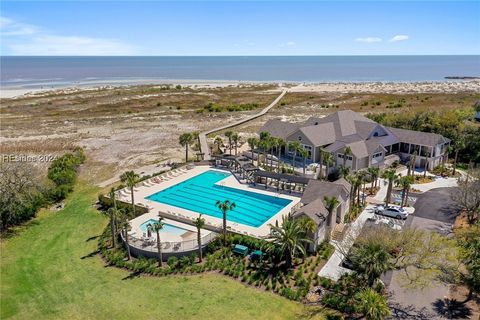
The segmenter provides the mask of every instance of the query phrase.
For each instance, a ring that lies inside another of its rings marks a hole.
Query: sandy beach
[[[196,89],[222,87],[245,85],[274,84],[278,84],[279,88],[274,89],[280,92],[284,86],[289,88],[289,92],[347,93],[438,93],[475,92],[480,91],[480,80],[452,80],[420,82],[337,82],[315,83],[300,83],[280,81],[270,81],[266,82],[256,81],[201,80],[184,80],[174,79],[170,80],[156,79],[139,79],[137,80],[110,80],[81,82],[70,84],[51,86],[45,85],[41,87],[29,88],[21,86],[16,86],[0,87],[0,98],[16,98],[24,96],[40,96],[46,94],[69,94],[87,90],[96,91],[115,88],[142,85],[152,85],[152,86],[164,84],[173,85],[179,85]]]
[[[354,110],[358,112],[392,112],[391,105],[400,103],[403,107],[400,111],[421,110],[428,107],[437,110],[448,110],[471,105],[480,98],[480,81],[400,82],[390,82],[284,83],[225,81],[205,81],[199,80],[179,81],[172,80],[146,85],[143,80],[140,86],[124,82],[108,83],[85,83],[59,88],[3,88],[1,101],[2,125],[0,138],[3,153],[22,154],[60,154],[78,145],[85,148],[89,157],[90,174],[101,180],[109,179],[120,170],[141,168],[169,161],[181,161],[184,157],[184,149],[178,143],[178,136],[185,132],[204,131],[229,122],[234,122],[249,116],[270,103],[286,88],[288,92],[279,104],[264,116],[233,129],[239,132],[244,141],[261,127],[264,122],[272,118],[281,118],[291,121],[301,121],[313,115],[322,116],[332,112],[331,108]],[[257,107],[252,110],[211,112],[204,108],[212,103],[224,107],[234,104],[253,104]],[[196,151],[191,149],[190,155],[194,156]]]

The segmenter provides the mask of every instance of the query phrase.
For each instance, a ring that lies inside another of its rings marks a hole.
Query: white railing
[[[161,241],[162,250],[164,253],[175,252],[188,252],[198,250],[198,243],[197,239],[188,240],[179,242],[165,242]],[[157,252],[157,248],[156,237],[154,236],[150,238],[137,238],[133,236],[129,235],[128,240],[129,246],[142,250],[147,251],[153,252]],[[218,235],[212,232],[201,238],[202,247],[206,246],[209,243]]]

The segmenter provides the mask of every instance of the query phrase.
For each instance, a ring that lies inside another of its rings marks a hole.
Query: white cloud
[[[136,48],[128,44],[116,39],[99,38],[82,36],[73,36],[57,35],[44,31],[37,27],[17,22],[11,19],[4,17],[0,18],[1,33],[3,45],[2,53],[3,52],[13,55],[130,55],[136,53]]]
[[[282,43],[278,46],[283,47],[292,47],[296,45],[297,44],[293,41],[287,41],[289,42]]]
[[[396,35],[388,41],[392,42],[403,41],[410,39],[408,35]]]
[[[32,25],[25,24],[16,22],[14,20],[4,17],[0,17],[0,35],[3,36],[19,36],[30,35],[39,32],[38,28]]]
[[[113,39],[109,39],[69,36],[63,36],[41,35],[42,36],[33,37],[29,42],[23,43],[16,43],[9,46],[12,54],[17,55],[129,55],[134,53],[135,51],[132,47],[117,40]]]
[[[374,43],[381,42],[382,40],[381,38],[377,37],[360,37],[355,39],[356,42],[369,43]]]

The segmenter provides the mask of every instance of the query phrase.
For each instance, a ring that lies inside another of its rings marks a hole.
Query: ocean
[[[147,57],[143,56],[119,57],[24,57],[0,56],[0,85],[5,88],[9,87],[24,88],[57,87],[72,85],[90,84],[139,83],[157,83],[169,80],[205,80],[251,81],[266,82],[272,81],[287,82],[392,82],[417,81],[440,81],[449,76],[464,77],[480,77],[480,55],[468,56],[241,56],[219,57]]]

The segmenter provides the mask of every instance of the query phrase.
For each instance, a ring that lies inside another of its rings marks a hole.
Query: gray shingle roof
[[[282,121],[279,119],[270,119],[260,128],[259,132],[269,132],[272,136],[277,137],[284,139],[289,135],[299,128],[301,125],[301,123],[293,123]]]
[[[277,119],[267,121],[260,130],[269,132],[273,136],[285,139],[290,138],[295,134],[302,134],[315,146],[326,146],[325,150],[329,152],[337,151],[347,145],[351,147],[353,154],[358,157],[365,157],[370,155],[377,150],[379,145],[386,146],[401,142],[430,146],[434,146],[440,143],[445,143],[451,141],[438,134],[429,133],[386,127],[382,126],[367,118],[350,110],[343,110],[334,113],[322,118],[316,117],[312,117],[302,123],[294,123],[284,122]],[[386,135],[375,137],[371,135],[376,131],[385,131]]]
[[[317,225],[319,225],[324,221],[327,216],[328,218],[328,211],[325,207],[323,201],[320,199],[316,199],[308,204],[303,206],[296,211],[293,216],[298,217],[302,215],[305,215],[312,219]]]
[[[403,129],[388,127],[389,130],[402,142],[421,145],[434,147],[438,144],[445,143],[449,142],[450,140],[438,134],[432,133],[415,131]]]
[[[323,200],[325,196],[332,197],[336,197],[340,200],[344,201],[350,190],[340,183],[334,183],[325,181],[315,180],[310,180],[305,189],[301,201],[302,203],[307,204],[316,200],[319,199]]]
[[[346,179],[342,177],[335,181],[333,183],[341,185],[345,188],[346,191],[347,189],[349,193],[350,191],[351,185]]]
[[[323,124],[315,125],[303,127],[299,129],[304,135],[308,137],[311,142],[316,146],[321,146],[335,142],[336,138],[334,126],[332,123],[325,123]]]

